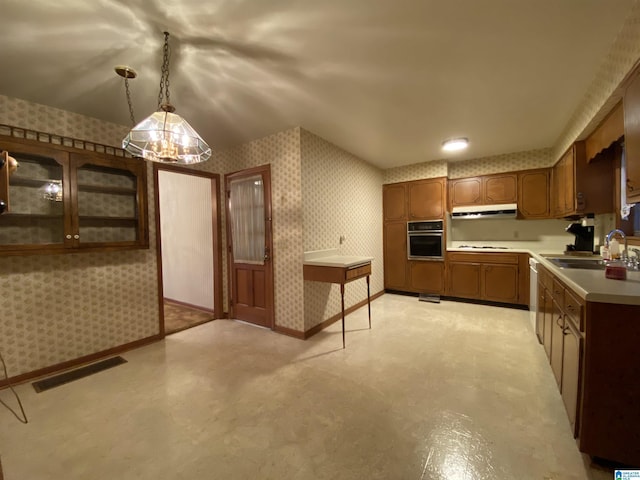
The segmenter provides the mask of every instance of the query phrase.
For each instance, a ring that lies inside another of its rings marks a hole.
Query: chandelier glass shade
[[[164,31],[165,39],[163,53],[163,60],[158,101],[158,110],[133,127],[122,141],[122,147],[132,155],[151,161],[165,163],[191,164],[207,161],[211,155],[211,149],[196,131],[179,115],[174,113],[175,109],[170,103],[169,88],[169,65],[170,51],[168,41],[169,33]],[[127,67],[121,66],[116,68],[116,72],[124,77],[131,118],[134,124],[133,110],[128,85],[128,78],[135,78],[135,72]]]
[[[211,149],[195,130],[180,116],[170,111],[161,110],[155,112],[134,127],[123,140],[123,148],[133,155],[153,162],[188,164],[198,163],[208,160],[211,155]]]

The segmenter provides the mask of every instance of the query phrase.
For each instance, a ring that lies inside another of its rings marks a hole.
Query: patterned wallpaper
[[[449,178],[459,178],[522,170],[546,167],[552,166],[551,149],[540,149],[499,155],[449,163]]]
[[[197,165],[198,169],[224,174],[266,164],[271,164],[272,200],[272,213],[275,309],[275,319],[276,325],[300,331],[304,331],[302,263],[303,258],[302,237],[302,198],[300,178],[300,128],[293,128],[230,149],[214,152],[213,158],[203,164]],[[221,191],[220,199],[222,208],[223,254],[223,265],[226,265],[225,202],[224,192]],[[228,312],[228,286],[225,274],[223,285],[224,310]]]
[[[148,195],[149,205],[150,249],[118,252],[4,257],[0,260],[0,290],[6,293],[0,300],[0,346],[11,376],[35,370],[154,335],[159,332],[158,315],[153,186],[150,182]],[[61,110],[0,95],[0,123],[78,138],[108,145],[118,146],[127,128]],[[152,178],[150,165],[147,173]]]
[[[448,174],[448,166],[446,160],[436,160],[393,168],[384,170],[384,184],[418,180],[429,178],[446,177]]]
[[[302,196],[304,235],[304,251],[340,248],[340,253],[346,255],[360,255],[373,257],[371,281],[371,294],[383,291],[382,198],[383,171],[309,132],[301,129]],[[341,311],[339,286],[315,282],[304,282],[304,299],[305,331]],[[364,279],[347,284],[345,290],[345,308],[366,299],[366,284]],[[342,235],[346,236],[346,242],[340,247],[338,238]]]
[[[618,87],[635,64],[640,58],[640,2],[636,2],[592,81],[585,94],[583,101],[576,110],[554,146],[552,155],[554,164],[574,141],[586,137],[604,118],[621,98],[623,93]]]

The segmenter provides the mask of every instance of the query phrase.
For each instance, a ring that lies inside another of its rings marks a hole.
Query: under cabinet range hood
[[[451,215],[453,219],[515,219],[517,214],[517,204],[511,204],[478,205],[471,206],[453,207]]]

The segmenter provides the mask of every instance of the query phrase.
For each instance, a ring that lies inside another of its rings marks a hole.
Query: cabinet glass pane
[[[79,219],[79,234],[81,243],[136,241],[138,233],[137,190],[137,177],[129,171],[94,165],[85,165],[77,169],[77,192]]]
[[[62,191],[63,167],[53,159],[45,157],[11,152],[12,156],[18,161],[19,166],[16,172],[9,177],[10,212],[0,217],[0,245],[61,244],[64,240],[64,205]]]

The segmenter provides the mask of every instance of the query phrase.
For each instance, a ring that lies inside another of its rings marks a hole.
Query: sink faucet
[[[609,245],[611,240],[615,235],[615,234],[619,234],[622,238],[624,241],[624,249],[621,256],[623,260],[627,260],[628,258],[628,246],[627,239],[625,234],[622,230],[616,229],[614,229],[607,234],[606,239],[606,243],[607,247]]]

